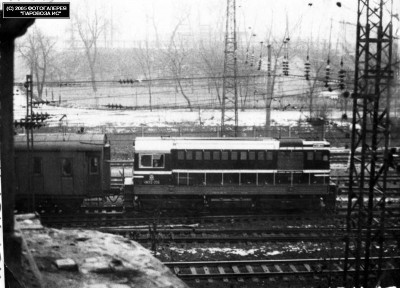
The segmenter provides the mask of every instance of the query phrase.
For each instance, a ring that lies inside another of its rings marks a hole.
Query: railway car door
[[[69,195],[74,194],[73,175],[73,163],[72,158],[62,158],[61,161],[61,190],[63,195]]]
[[[43,167],[43,158],[41,157],[33,157],[33,167],[32,184],[33,182],[34,193],[39,194],[43,194],[44,190],[44,186]]]
[[[87,171],[87,176],[86,189],[87,193],[92,194],[90,195],[96,194],[100,194],[101,192],[101,183],[102,185],[101,172],[100,157],[99,153],[87,153],[86,155]]]

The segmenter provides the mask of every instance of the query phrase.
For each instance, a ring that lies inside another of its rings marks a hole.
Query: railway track
[[[135,241],[142,243],[148,243],[157,239],[158,242],[178,243],[252,243],[274,241],[296,242],[301,241],[313,241],[318,242],[335,241],[339,242],[345,240],[346,232],[345,227],[337,228],[281,228],[259,229],[199,229],[195,227],[181,228],[163,228],[149,227],[147,228],[103,228],[99,230],[103,232],[120,235]],[[390,228],[386,230],[385,239],[391,240],[400,238],[400,228]]]
[[[152,225],[154,222],[158,225],[206,225],[214,224],[217,225],[223,224],[236,225],[245,225],[249,224],[254,225],[258,223],[272,227],[276,225],[288,225],[292,226],[308,224],[318,227],[326,227],[329,225],[334,225],[338,219],[334,217],[327,219],[325,214],[321,213],[307,214],[308,215],[300,214],[287,215],[285,214],[257,214],[235,215],[209,215],[189,216],[183,215],[179,216],[167,215],[160,216],[156,215],[151,215],[145,216],[120,212],[116,213],[110,212],[107,213],[71,214],[48,214],[39,216],[43,225],[54,227],[86,227],[90,228],[124,226]]]
[[[347,184],[348,186],[349,181],[349,177],[348,172],[346,175],[342,174],[338,175],[331,175],[331,181],[333,181],[335,183],[340,183]],[[387,175],[387,183],[393,185],[397,185],[399,188],[400,179],[400,175],[393,173],[391,173]]]
[[[227,261],[209,261],[187,262],[164,262],[164,264],[172,270],[177,276],[186,281],[193,281],[200,282],[201,280],[210,282],[217,280],[227,282],[232,280],[236,282],[252,281],[257,282],[264,278],[277,277],[320,277],[343,273],[343,259],[336,258],[330,259],[297,259],[275,260],[259,260]],[[383,271],[399,271],[398,260],[400,260],[400,256],[383,257],[384,263]],[[350,258],[349,261],[355,261],[355,258]],[[373,261],[377,258],[370,257]],[[350,273],[355,271],[350,269]]]

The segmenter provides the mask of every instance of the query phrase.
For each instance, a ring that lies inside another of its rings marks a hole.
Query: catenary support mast
[[[388,157],[389,127],[390,88],[392,76],[392,41],[391,0],[358,0],[357,35],[355,73],[353,100],[353,117],[352,128],[349,191],[347,215],[347,231],[343,281],[345,287],[369,287],[377,285],[382,274],[383,258],[385,242],[384,235],[386,212],[386,181],[389,164]],[[383,161],[378,160],[378,151],[383,153]],[[356,260],[354,266],[349,261],[353,256]],[[378,261],[372,260],[373,256],[378,257]]]
[[[236,27],[236,0],[227,0],[226,26],[225,37],[224,65],[222,103],[221,124],[222,136],[238,136],[238,106],[237,83],[237,50]]]

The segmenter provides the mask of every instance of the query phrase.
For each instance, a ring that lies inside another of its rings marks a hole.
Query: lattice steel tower
[[[221,121],[222,136],[238,136],[238,106],[237,83],[237,50],[236,27],[236,0],[227,0],[226,26],[225,37],[224,65],[223,80],[222,106]]]
[[[387,261],[384,257],[386,204],[386,181],[389,164],[388,154],[389,130],[390,85],[393,76],[392,67],[392,28],[391,15],[392,5],[390,1],[378,0],[358,0],[357,35],[355,73],[353,101],[353,117],[352,128],[349,191],[347,215],[347,231],[343,282],[345,287],[370,287],[377,284]],[[378,152],[383,152],[383,161],[378,161]]]

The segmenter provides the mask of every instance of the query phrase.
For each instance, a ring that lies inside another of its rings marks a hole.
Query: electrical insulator
[[[340,63],[341,69],[339,71],[339,76],[338,74],[339,80],[339,87],[342,91],[343,90],[345,89],[345,85],[344,80],[346,75],[346,71],[343,68],[343,62],[342,59]]]
[[[325,83],[325,87],[327,88],[329,87],[329,83],[328,85],[330,78],[330,69],[331,71],[330,65],[330,61],[328,58],[326,69]]]
[[[121,84],[134,84],[132,83],[136,82],[136,80],[130,79],[124,79],[117,81]]]
[[[262,63],[262,59],[260,57],[258,65],[258,70],[261,70]]]
[[[306,80],[311,80],[309,79],[310,73],[310,67],[311,65],[309,61],[309,57],[307,55],[307,62],[305,64],[305,76]]]
[[[253,48],[252,54],[250,58],[250,66],[252,67],[254,64],[254,57],[255,59],[254,54],[254,50]]]
[[[289,74],[289,63],[287,59],[284,59],[282,64],[283,68],[283,75],[288,76]]]
[[[246,51],[245,64],[248,64],[248,52],[249,52],[247,47]]]
[[[339,88],[342,90],[346,89],[345,88],[344,77],[345,79],[346,71],[344,69],[340,69],[339,72]]]
[[[288,43],[290,39],[288,36],[283,42],[284,52],[283,69],[283,74],[286,76],[290,75],[289,74],[289,63],[288,58],[289,60],[288,51]]]

